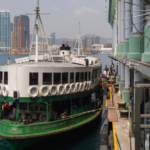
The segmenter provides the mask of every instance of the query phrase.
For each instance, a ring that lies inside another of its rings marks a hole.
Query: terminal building
[[[122,97],[122,102],[126,103],[126,107],[128,111],[130,105],[131,112],[130,129],[132,138],[135,138],[135,150],[146,149],[142,147],[142,141],[145,147],[146,136],[149,142],[149,123],[149,119],[150,109],[149,105],[150,97],[150,27],[150,21],[149,19],[150,15],[149,11],[150,11],[150,0],[128,0],[124,1],[116,0],[109,0],[108,21],[112,28],[112,38],[113,40],[112,45],[113,45],[111,53],[110,58],[118,64],[118,75],[116,78],[116,83],[119,84],[119,90],[118,94]]]

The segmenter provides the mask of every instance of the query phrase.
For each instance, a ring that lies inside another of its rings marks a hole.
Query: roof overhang
[[[115,8],[116,0],[109,0],[109,9],[108,18],[108,22],[109,22],[112,27],[113,25],[115,14]]]
[[[150,4],[150,0],[143,0],[145,3]]]

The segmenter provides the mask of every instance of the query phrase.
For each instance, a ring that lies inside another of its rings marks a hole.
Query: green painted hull
[[[19,150],[23,148],[36,143],[39,141],[57,136],[62,133],[68,132],[85,125],[92,121],[98,117],[101,111],[101,109],[100,109],[93,111],[91,110],[96,108],[94,107],[96,106],[92,107],[92,103],[90,100],[90,103],[81,107],[80,107],[76,110],[71,108],[71,114],[73,115],[68,116],[64,119],[53,121],[37,122],[26,125],[22,123],[20,123],[16,121],[8,120],[4,119],[0,120],[0,138],[4,139],[8,142],[12,149],[13,150]],[[39,97],[37,99],[25,98],[18,98],[20,99],[16,102],[18,103],[23,102],[53,102],[57,101],[70,100],[72,103],[72,99],[85,98],[83,97],[90,96],[94,92],[100,92],[100,87],[99,85],[94,88],[90,90],[82,92],[74,93],[66,95],[57,96],[53,96],[45,98]],[[9,97],[5,98],[1,96],[0,99],[2,101],[4,100],[10,102],[14,102],[13,98]],[[47,111],[49,111],[48,108]]]
[[[59,136],[59,134],[73,130],[85,125],[96,119],[100,114],[101,111],[99,109],[99,111],[87,113],[78,114],[73,117],[57,121],[49,122],[38,123],[33,125],[22,125],[27,127],[24,134],[20,135],[18,133],[14,135],[13,136],[9,134],[9,139],[7,139],[8,134],[5,133],[5,131],[0,131],[0,135],[1,135],[5,136],[3,137],[9,144],[12,150],[19,150],[23,148],[31,145],[43,140],[54,137],[55,136]],[[21,130],[15,130],[15,132],[19,132]]]

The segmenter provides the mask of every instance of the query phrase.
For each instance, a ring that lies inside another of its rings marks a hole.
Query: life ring
[[[89,89],[92,89],[92,81],[88,81],[89,87]]]
[[[90,88],[89,82],[87,82],[87,90],[91,89]]]
[[[80,84],[78,82],[75,84],[75,88],[77,92],[80,91]]]
[[[75,91],[75,84],[73,83],[71,84],[70,85],[70,89],[71,93],[74,93]]]
[[[65,84],[64,86],[65,90],[65,93],[68,94],[70,93],[70,85],[69,84]]]
[[[57,94],[61,94],[60,95],[64,94],[64,87],[61,83],[61,85],[58,85],[57,88]]]
[[[85,90],[87,90],[88,89],[88,85],[86,81],[83,83],[84,89]]]
[[[40,89],[40,95],[44,97],[48,96],[49,92],[49,87],[47,86],[42,86]]]
[[[57,87],[54,85],[53,84],[50,88],[50,94],[52,95],[56,95],[57,91]]]
[[[90,60],[90,65],[93,65],[93,60]]]
[[[7,97],[8,95],[8,91],[6,87],[7,86],[3,86],[3,92],[2,92],[4,97]]]
[[[84,90],[84,86],[83,83],[80,83],[80,91],[83,91]]]
[[[39,87],[33,86],[29,88],[29,92],[28,93],[30,97],[34,98],[38,96],[39,90],[38,92],[38,88]]]
[[[42,122],[47,121],[47,113],[46,112],[42,113],[39,117],[39,120]],[[51,116],[49,112],[49,121],[51,117]]]

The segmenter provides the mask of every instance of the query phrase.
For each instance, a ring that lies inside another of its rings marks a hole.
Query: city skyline
[[[82,47],[87,49],[91,48],[89,47],[92,46],[94,44],[100,44],[100,37],[98,36],[87,36],[81,39],[82,43]],[[79,46],[77,44],[75,48],[75,46],[76,40],[63,40],[63,44],[65,44],[71,47],[71,49],[76,48]]]
[[[105,22],[105,18],[103,14],[105,13],[105,2],[101,2],[98,0],[94,0],[92,3],[88,1],[83,0],[79,2],[78,0],[66,0],[65,3],[61,1],[50,2],[47,0],[43,0],[41,1],[40,2],[40,8],[41,12],[50,12],[50,15],[43,15],[42,18],[46,33],[47,38],[53,32],[57,33],[57,38],[69,38],[73,39],[77,36],[74,34],[78,33],[78,23],[80,20],[81,24],[81,33],[84,34],[95,34],[101,36],[101,37],[110,38],[112,33],[111,32],[111,26],[107,23]],[[36,2],[36,0],[30,1],[29,0],[23,1],[15,0],[12,2],[11,0],[7,0],[2,2],[0,10],[1,9],[6,9],[10,10],[11,18],[11,22],[13,22],[14,15],[15,16],[21,15],[25,15],[25,13],[33,13],[35,8]],[[35,17],[31,16],[29,16],[30,20],[30,34],[32,34],[34,22]],[[16,4],[20,6],[15,9]]]

